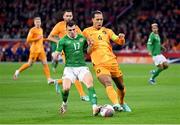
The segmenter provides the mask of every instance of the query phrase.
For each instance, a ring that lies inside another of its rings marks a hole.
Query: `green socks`
[[[66,103],[69,95],[69,91],[64,91],[63,93],[62,91],[62,96],[63,102],[65,102]]]
[[[90,101],[92,105],[97,104],[97,99],[94,87],[92,87],[88,88],[88,89]]]
[[[157,68],[159,69],[155,70],[155,71],[152,76],[152,79],[154,79],[158,76],[160,72],[164,70],[164,69]]]

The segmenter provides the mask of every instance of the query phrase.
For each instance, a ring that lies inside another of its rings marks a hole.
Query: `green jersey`
[[[61,39],[59,41],[57,45],[56,51],[61,52],[63,50],[65,54],[66,63],[65,64],[66,67],[75,67],[86,66],[84,55],[84,51],[87,47],[87,45],[86,38],[83,36],[79,34],[75,37],[77,38],[70,38],[70,37],[66,35]]]
[[[148,39],[147,46],[148,51],[153,55],[151,56],[155,56],[161,54],[161,40],[159,35],[154,33],[155,32],[151,32],[151,33]]]

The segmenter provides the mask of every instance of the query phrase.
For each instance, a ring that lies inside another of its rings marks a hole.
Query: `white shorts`
[[[64,70],[62,79],[66,79],[66,78],[71,80],[72,84],[73,82],[74,84],[75,80],[83,81],[83,79],[85,75],[85,74],[90,73],[89,68],[85,66],[81,66],[83,67],[65,67]]]
[[[165,62],[167,62],[167,60],[161,53],[160,55],[154,56],[152,57],[155,65],[156,65],[156,66]]]

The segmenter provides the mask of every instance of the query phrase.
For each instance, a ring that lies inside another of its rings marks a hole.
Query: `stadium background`
[[[152,63],[147,54],[146,45],[147,39],[151,29],[150,26],[151,23],[156,22],[159,24],[160,32],[159,32],[162,39],[163,44],[167,50],[165,54],[168,58],[180,58],[180,37],[179,30],[180,0],[114,0],[108,1],[110,0],[2,0],[0,7],[0,61],[26,61],[28,58],[29,46],[25,44],[26,38],[28,31],[33,25],[33,16],[39,15],[42,19],[42,27],[44,30],[44,37],[47,37],[53,27],[58,21],[62,20],[62,14],[63,10],[67,9],[71,9],[73,12],[75,20],[81,29],[82,30],[87,27],[91,25],[91,19],[90,15],[93,10],[101,10],[104,14],[104,25],[112,29],[116,33],[122,32],[126,34],[126,46],[119,46],[112,43],[115,53],[120,56],[125,58],[124,62],[132,63]],[[48,60],[51,61],[51,50],[50,45],[47,41],[44,45],[47,53]],[[137,57],[134,61],[125,59],[127,57]],[[143,62],[138,58],[143,57],[147,58],[147,61]],[[120,62],[123,62],[121,59]]]

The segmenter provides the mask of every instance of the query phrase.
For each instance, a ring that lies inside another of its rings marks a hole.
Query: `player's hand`
[[[43,41],[48,41],[48,38],[43,38]]]
[[[58,60],[60,53],[58,52],[53,52],[52,55],[53,60]]]
[[[125,36],[125,34],[123,33],[119,33],[118,37],[119,35],[119,38],[124,38]]]
[[[88,39],[87,42],[89,47],[92,47],[94,42],[93,41],[92,39]]]
[[[43,38],[43,35],[40,35],[36,38],[39,40]]]

